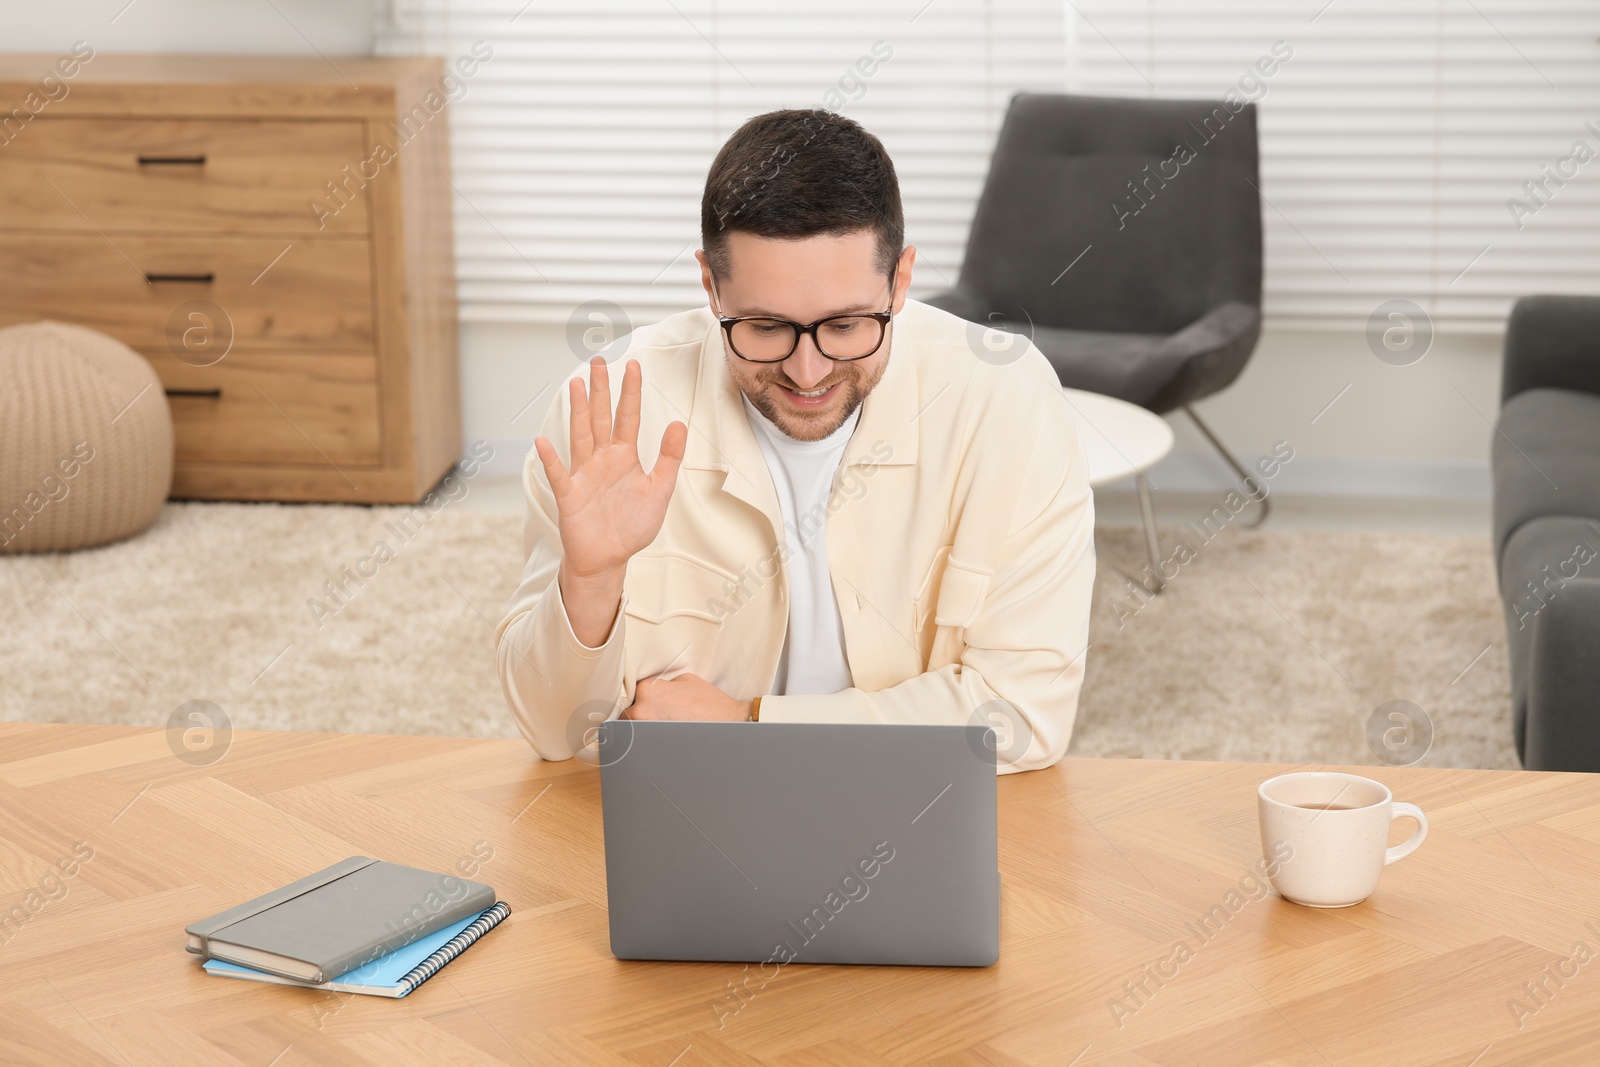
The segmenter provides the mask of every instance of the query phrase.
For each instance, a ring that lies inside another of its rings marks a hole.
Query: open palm
[[[621,570],[632,556],[652,542],[661,528],[686,446],[687,426],[681,420],[670,423],[663,434],[658,460],[648,475],[642,468],[637,449],[643,372],[635,359],[627,361],[613,426],[608,369],[602,357],[591,359],[589,389],[576,377],[570,383],[570,469],[562,463],[550,440],[541,434],[534,443],[556,501],[564,567],[577,577],[587,578]]]

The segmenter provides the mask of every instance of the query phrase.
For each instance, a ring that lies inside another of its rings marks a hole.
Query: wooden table
[[[1600,1064],[1600,956],[1562,965],[1579,941],[1600,954],[1600,775],[1358,767],[1430,813],[1432,833],[1417,854],[1387,869],[1376,895],[1355,908],[1324,912],[1249,893],[1248,877],[1260,855],[1253,787],[1283,765],[1077,759],[999,781],[1003,925],[1000,963],[978,970],[789,966],[765,984],[740,965],[620,962],[608,950],[598,772],[581,762],[538,763],[523,742],[239,731],[221,760],[205,766],[177,758],[162,729],[0,724],[0,920],[0,1043],[0,1063],[93,1065],[552,1064],[682,1067],[711,1064],[1255,1065],[1492,1067]],[[353,853],[446,871],[472,865],[516,910],[504,924],[409,998],[395,1002],[210,978],[184,950],[183,925]]]

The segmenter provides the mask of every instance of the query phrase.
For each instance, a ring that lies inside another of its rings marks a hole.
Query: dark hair
[[[702,243],[714,274],[725,277],[728,270],[727,234],[735,230],[772,238],[803,238],[822,234],[836,236],[871,229],[876,233],[877,268],[887,275],[903,249],[904,221],[898,182],[892,162],[881,141],[851,119],[823,109],[791,109],[765,113],[748,119],[721,147],[709,170],[702,202]]]

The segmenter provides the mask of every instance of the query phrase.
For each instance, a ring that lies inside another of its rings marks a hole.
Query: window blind
[[[1265,314],[1279,324],[1337,328],[1364,323],[1378,306],[1394,298],[1414,301],[1429,314],[1436,329],[1499,329],[1514,297],[1531,292],[1600,292],[1600,7],[1591,0],[1150,0],[1074,0],[1068,12],[1075,44],[1066,81],[1071,90],[1125,95],[1220,96],[1230,91],[1258,101],[1266,272]],[[1290,58],[1272,64],[1274,42]]]
[[[920,249],[914,293],[922,296],[954,283],[968,227],[1008,98],[1016,90],[1249,99],[1259,103],[1268,319],[1280,325],[1348,329],[1394,298],[1418,302],[1440,329],[1497,329],[1517,294],[1600,291],[1600,7],[1587,0],[1449,0],[827,0],[784,8],[754,0],[592,0],[392,0],[377,7],[379,53],[432,52],[453,61],[482,40],[494,51],[450,107],[461,311],[467,321],[565,321],[585,301],[611,300],[640,323],[703,301],[695,263],[700,189],[715,150],[747,116],[776,107],[829,106],[859,120],[886,143],[901,177],[909,241]]]
[[[613,301],[637,324],[705,302],[693,253],[699,246],[699,204],[706,172],[724,139],[752,114],[783,107],[825,106],[853,117],[882,140],[896,163],[907,217],[907,241],[917,246],[916,291],[926,295],[954,284],[972,213],[1007,102],[1015,90],[1061,91],[1065,61],[1064,8],[1054,0],[833,0],[781,7],[764,0],[600,0],[560,3],[520,0],[397,0],[379,7],[375,34],[379,53],[429,52],[453,60],[481,40],[494,51],[449,107],[461,315],[467,321],[567,321],[575,309],[592,300]]]

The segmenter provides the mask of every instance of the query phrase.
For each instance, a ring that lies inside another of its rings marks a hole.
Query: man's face
[[[722,317],[766,315],[806,324],[834,315],[902,309],[916,251],[908,245],[900,259],[892,295],[888,277],[876,269],[876,236],[868,229],[841,236],[817,236],[800,239],[765,238],[742,232],[729,234],[729,276],[713,280],[704,251],[696,252],[713,312]],[[810,335],[803,336],[789,358],[777,363],[751,363],[729,351],[724,337],[724,353],[733,379],[755,407],[789,437],[803,441],[821,440],[841,427],[881,378],[889,357],[892,326],[873,355],[846,363],[825,358]]]

